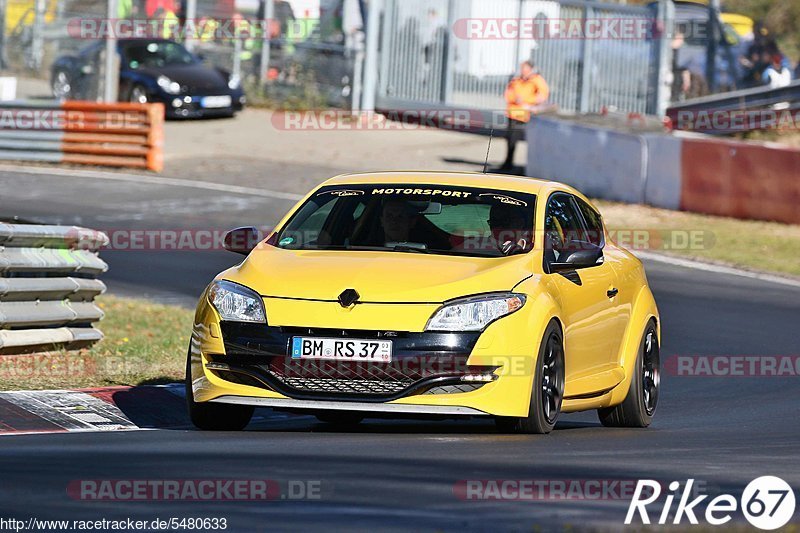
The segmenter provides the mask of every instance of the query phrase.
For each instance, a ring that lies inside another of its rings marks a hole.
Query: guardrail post
[[[368,15],[366,31],[366,44],[364,68],[363,95],[361,109],[365,112],[371,112],[375,110],[375,105],[378,88],[379,48],[379,37],[381,30],[380,24],[383,7],[383,0],[371,0],[368,9]]]
[[[444,33],[444,45],[445,55],[442,62],[442,83],[441,88],[440,103],[447,105],[452,101],[452,97],[454,81],[455,40],[452,35],[452,29],[455,23],[455,0],[448,0],[447,11],[447,25],[448,31]]]
[[[709,0],[708,5],[708,21],[707,25],[708,39],[706,66],[706,77],[709,89],[714,92],[718,89],[716,68],[717,60],[717,51],[721,37],[720,18],[720,0]]]
[[[671,80],[673,75],[672,70],[672,58],[673,52],[670,41],[674,30],[674,3],[670,0],[659,0],[657,8],[656,26],[654,30],[660,32],[657,36],[654,32],[653,38],[658,40],[654,43],[656,58],[651,84],[654,89],[647,104],[647,113],[665,117],[671,98]]]
[[[194,34],[197,30],[196,10],[197,4],[197,0],[186,0],[184,13],[186,22],[184,25],[184,47],[191,52],[194,52],[195,44],[195,36]],[[189,31],[186,31],[188,27]]]
[[[6,46],[7,42],[6,29],[6,14],[8,2],[7,0],[0,0],[0,69],[4,69],[8,68]]]
[[[29,60],[29,67],[33,70],[38,71],[41,66],[44,52],[44,22],[46,8],[46,4],[45,0],[36,0],[34,4],[34,17],[32,29],[32,36]]]
[[[271,23],[274,17],[274,0],[261,0],[262,4],[261,13],[262,11],[265,20],[261,21],[264,28],[262,35],[261,49],[261,53],[259,65],[259,73],[257,85],[260,87],[264,86],[269,68],[271,49]]]
[[[577,108],[579,112],[584,113],[589,112],[590,93],[591,81],[591,68],[593,57],[593,39],[584,38],[582,42],[581,55],[581,65],[580,84],[578,96]],[[584,26],[588,22],[589,18],[594,16],[594,10],[590,5],[584,6],[583,19]]]
[[[118,101],[119,67],[119,59],[117,53],[117,39],[114,31],[108,33],[105,43],[104,74],[103,79],[103,101],[109,103]],[[117,18],[118,8],[118,4],[117,0],[108,0],[108,17],[111,21]]]
[[[147,142],[148,150],[146,158],[146,168],[155,172],[161,172],[163,169],[163,151],[164,137],[163,128],[165,112],[164,106],[161,102],[156,104],[147,104],[147,112],[149,125]]]
[[[354,36],[354,48],[351,52],[353,55],[353,72],[352,83],[351,106],[351,110],[354,114],[359,112],[362,100],[363,84],[363,71],[365,58],[364,43],[364,35],[363,31],[357,31]]]

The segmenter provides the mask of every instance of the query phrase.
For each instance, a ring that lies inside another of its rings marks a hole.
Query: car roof
[[[379,172],[349,173],[337,176],[326,181],[320,186],[341,185],[372,184],[417,184],[463,186],[527,193],[539,196],[548,196],[551,192],[560,191],[571,193],[585,200],[590,201],[582,194],[568,185],[558,182],[536,178],[495,174],[485,174],[477,172],[427,171],[383,171]]]

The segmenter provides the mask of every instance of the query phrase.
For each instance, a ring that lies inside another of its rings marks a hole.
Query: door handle
[[[617,288],[612,288],[607,291],[607,295],[610,299],[615,297],[618,295],[619,291]]]

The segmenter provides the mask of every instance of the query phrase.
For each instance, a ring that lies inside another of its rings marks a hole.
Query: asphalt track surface
[[[650,478],[666,482],[695,478],[711,492],[740,492],[751,479],[768,474],[781,476],[796,489],[800,486],[800,390],[797,377],[763,378],[681,377],[664,373],[658,412],[653,425],[647,430],[608,429],[600,426],[593,412],[564,416],[550,436],[508,436],[496,434],[492,423],[480,421],[367,421],[354,430],[340,430],[309,418],[263,420],[240,433],[210,433],[188,430],[13,436],[0,439],[0,517],[55,519],[225,517],[232,531],[310,529],[521,530],[558,527],[618,529],[623,525],[628,499],[551,501],[464,501],[453,491],[459,480],[632,480]],[[663,360],[678,355],[798,355],[800,343],[800,289],[749,278],[647,262],[648,276],[663,316]],[[274,223],[291,201],[181,187],[1,172],[0,177],[0,212],[48,222],[83,224],[90,227],[203,228]],[[299,501],[247,502],[80,502],[66,495],[69,481],[83,479],[210,479],[319,481],[320,498]],[[238,259],[224,252],[117,251],[103,254],[111,267],[104,279],[113,293],[136,294],[190,305],[213,275]]]

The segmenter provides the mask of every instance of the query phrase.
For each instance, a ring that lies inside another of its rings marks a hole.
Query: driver
[[[418,221],[418,211],[406,201],[399,199],[389,199],[383,205],[380,220],[384,235],[384,242],[395,242],[399,243],[412,241],[412,233]]]
[[[508,255],[513,252],[519,250],[525,251],[529,250],[531,243],[531,233],[530,229],[526,228],[526,218],[523,211],[518,207],[506,204],[498,203],[491,207],[490,214],[488,222],[495,245],[504,255]]]

